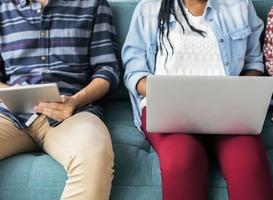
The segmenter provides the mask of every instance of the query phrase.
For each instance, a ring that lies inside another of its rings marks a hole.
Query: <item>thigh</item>
[[[251,173],[256,171],[260,166],[268,166],[268,162],[265,149],[260,136],[255,136],[244,135],[240,136],[216,136],[211,140],[213,148],[214,154],[215,154],[223,174],[227,178],[230,176],[238,175],[238,177],[242,174],[246,173],[248,171]]]
[[[260,136],[217,136],[213,141],[214,150],[218,160],[220,167],[225,178],[226,179],[229,193],[229,198],[233,200],[239,200],[243,199],[254,200],[258,199],[263,200],[268,200],[273,198],[272,183],[269,164],[267,158],[266,153]]]
[[[111,138],[108,130],[102,121],[95,115],[91,113],[86,112],[82,112],[74,115],[60,124],[56,127],[48,129],[44,139],[43,146],[44,151],[51,155],[52,157],[65,166],[68,160],[69,160],[73,157],[76,157],[80,159],[84,152],[88,152],[88,153],[96,151],[96,149],[100,149],[107,148],[106,151],[109,156],[112,157],[113,151],[112,147]]]
[[[186,162],[195,164],[202,160],[205,163],[207,159],[207,155],[205,146],[202,139],[202,136],[196,135],[187,134],[179,133],[172,134],[160,133],[148,133],[144,131],[147,138],[153,147],[160,157],[164,157],[168,159],[175,160],[183,160]]]
[[[20,130],[15,127],[13,123],[10,119],[3,115],[0,115],[0,125],[1,123],[0,130],[0,160],[10,156],[15,155],[21,153],[29,152],[38,150],[38,147],[32,139],[28,133],[28,129],[22,130]]]
[[[204,168],[206,168],[207,162],[207,154],[202,135],[187,134],[181,133],[148,133],[146,130],[146,110],[144,107],[142,115],[142,127],[145,134],[147,138],[157,153],[160,159],[164,159],[164,164],[168,160],[175,162],[183,162],[180,164],[184,165],[191,166],[191,162],[194,165],[200,167],[195,163],[202,163]]]
[[[191,200],[207,199],[207,182],[208,162],[206,150],[202,136],[198,135],[193,135],[181,133],[170,134],[162,133],[148,133],[146,130],[146,110],[144,107],[142,114],[142,128],[147,138],[155,150],[158,156],[160,164],[162,183],[163,199],[169,200],[176,199],[193,199]]]

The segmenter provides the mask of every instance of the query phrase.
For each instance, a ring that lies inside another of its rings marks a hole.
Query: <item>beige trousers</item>
[[[0,114],[0,160],[21,153],[43,150],[64,166],[68,176],[68,179],[61,198],[63,200],[109,200],[111,186],[113,175],[114,155],[110,135],[105,125],[98,117],[90,113],[84,112],[75,115],[66,120],[56,127],[50,127],[44,115],[39,116],[29,128],[24,130],[18,130],[9,119]]]

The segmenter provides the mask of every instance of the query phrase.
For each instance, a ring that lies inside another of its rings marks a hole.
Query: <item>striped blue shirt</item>
[[[112,88],[116,87],[119,81],[119,69],[117,59],[117,47],[115,42],[115,29],[112,22],[112,15],[111,10],[106,0],[49,0],[48,5],[42,8],[40,3],[35,0],[0,0],[0,59],[1,63],[0,68],[0,81],[9,85],[19,84],[23,85],[49,83],[53,82],[57,83],[61,94],[70,96],[76,93],[89,84],[91,80],[98,77],[103,78],[109,81]],[[25,123],[31,114],[22,114],[14,116],[5,109],[2,104],[0,107],[0,113],[10,117],[19,129],[26,128]],[[76,112],[87,111],[94,113],[102,118],[102,108],[99,102],[95,102],[87,106],[76,111]],[[50,125],[54,126],[59,123],[49,118]]]

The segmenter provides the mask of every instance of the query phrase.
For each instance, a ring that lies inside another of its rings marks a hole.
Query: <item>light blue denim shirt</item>
[[[251,0],[208,0],[204,15],[205,19],[209,24],[215,34],[218,44],[226,75],[233,76],[238,76],[243,71],[254,69],[259,71],[264,72],[263,55],[261,51],[261,47],[259,41],[260,35],[264,27],[263,21],[257,15]],[[155,69],[155,59],[157,51],[158,23],[158,15],[161,3],[161,0],[141,0],[138,4],[134,12],[131,23],[122,51],[122,58],[125,69],[124,82],[129,91],[134,113],[134,121],[137,127],[141,130],[141,113],[140,102],[143,96],[139,95],[136,89],[136,85],[140,79],[154,73]],[[173,16],[170,17],[170,27],[175,26],[177,23]]]

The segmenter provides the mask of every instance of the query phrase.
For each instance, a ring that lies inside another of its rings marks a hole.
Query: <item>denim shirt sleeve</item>
[[[128,33],[124,44],[122,50],[121,54],[123,62],[123,65],[125,68],[124,82],[129,91],[137,95],[136,86],[140,79],[153,73],[154,69],[155,56],[156,52],[157,25],[157,16],[160,4],[154,2],[161,2],[157,0],[156,1],[152,0],[150,1],[144,1],[139,3],[136,8],[133,15]]]
[[[137,127],[140,129],[141,124],[140,122],[141,110],[139,106],[141,100],[144,96],[139,95],[136,89],[136,85],[140,79],[154,73],[156,48],[157,36],[158,31],[157,26],[157,18],[160,6],[161,0],[146,0],[144,1],[140,1],[136,7],[133,15],[131,21],[128,33],[122,48],[121,54],[123,65],[125,69],[124,76],[124,81],[125,85],[129,91],[130,96],[132,104],[134,115],[134,121]]]
[[[245,64],[243,70],[249,70],[254,69],[259,71],[264,72],[263,55],[261,49],[260,38],[262,30],[263,32],[264,25],[263,21],[258,17],[254,8],[252,1],[250,1],[249,4],[248,8],[249,12],[249,19],[251,31],[251,33],[248,38],[247,47],[246,51]]]

